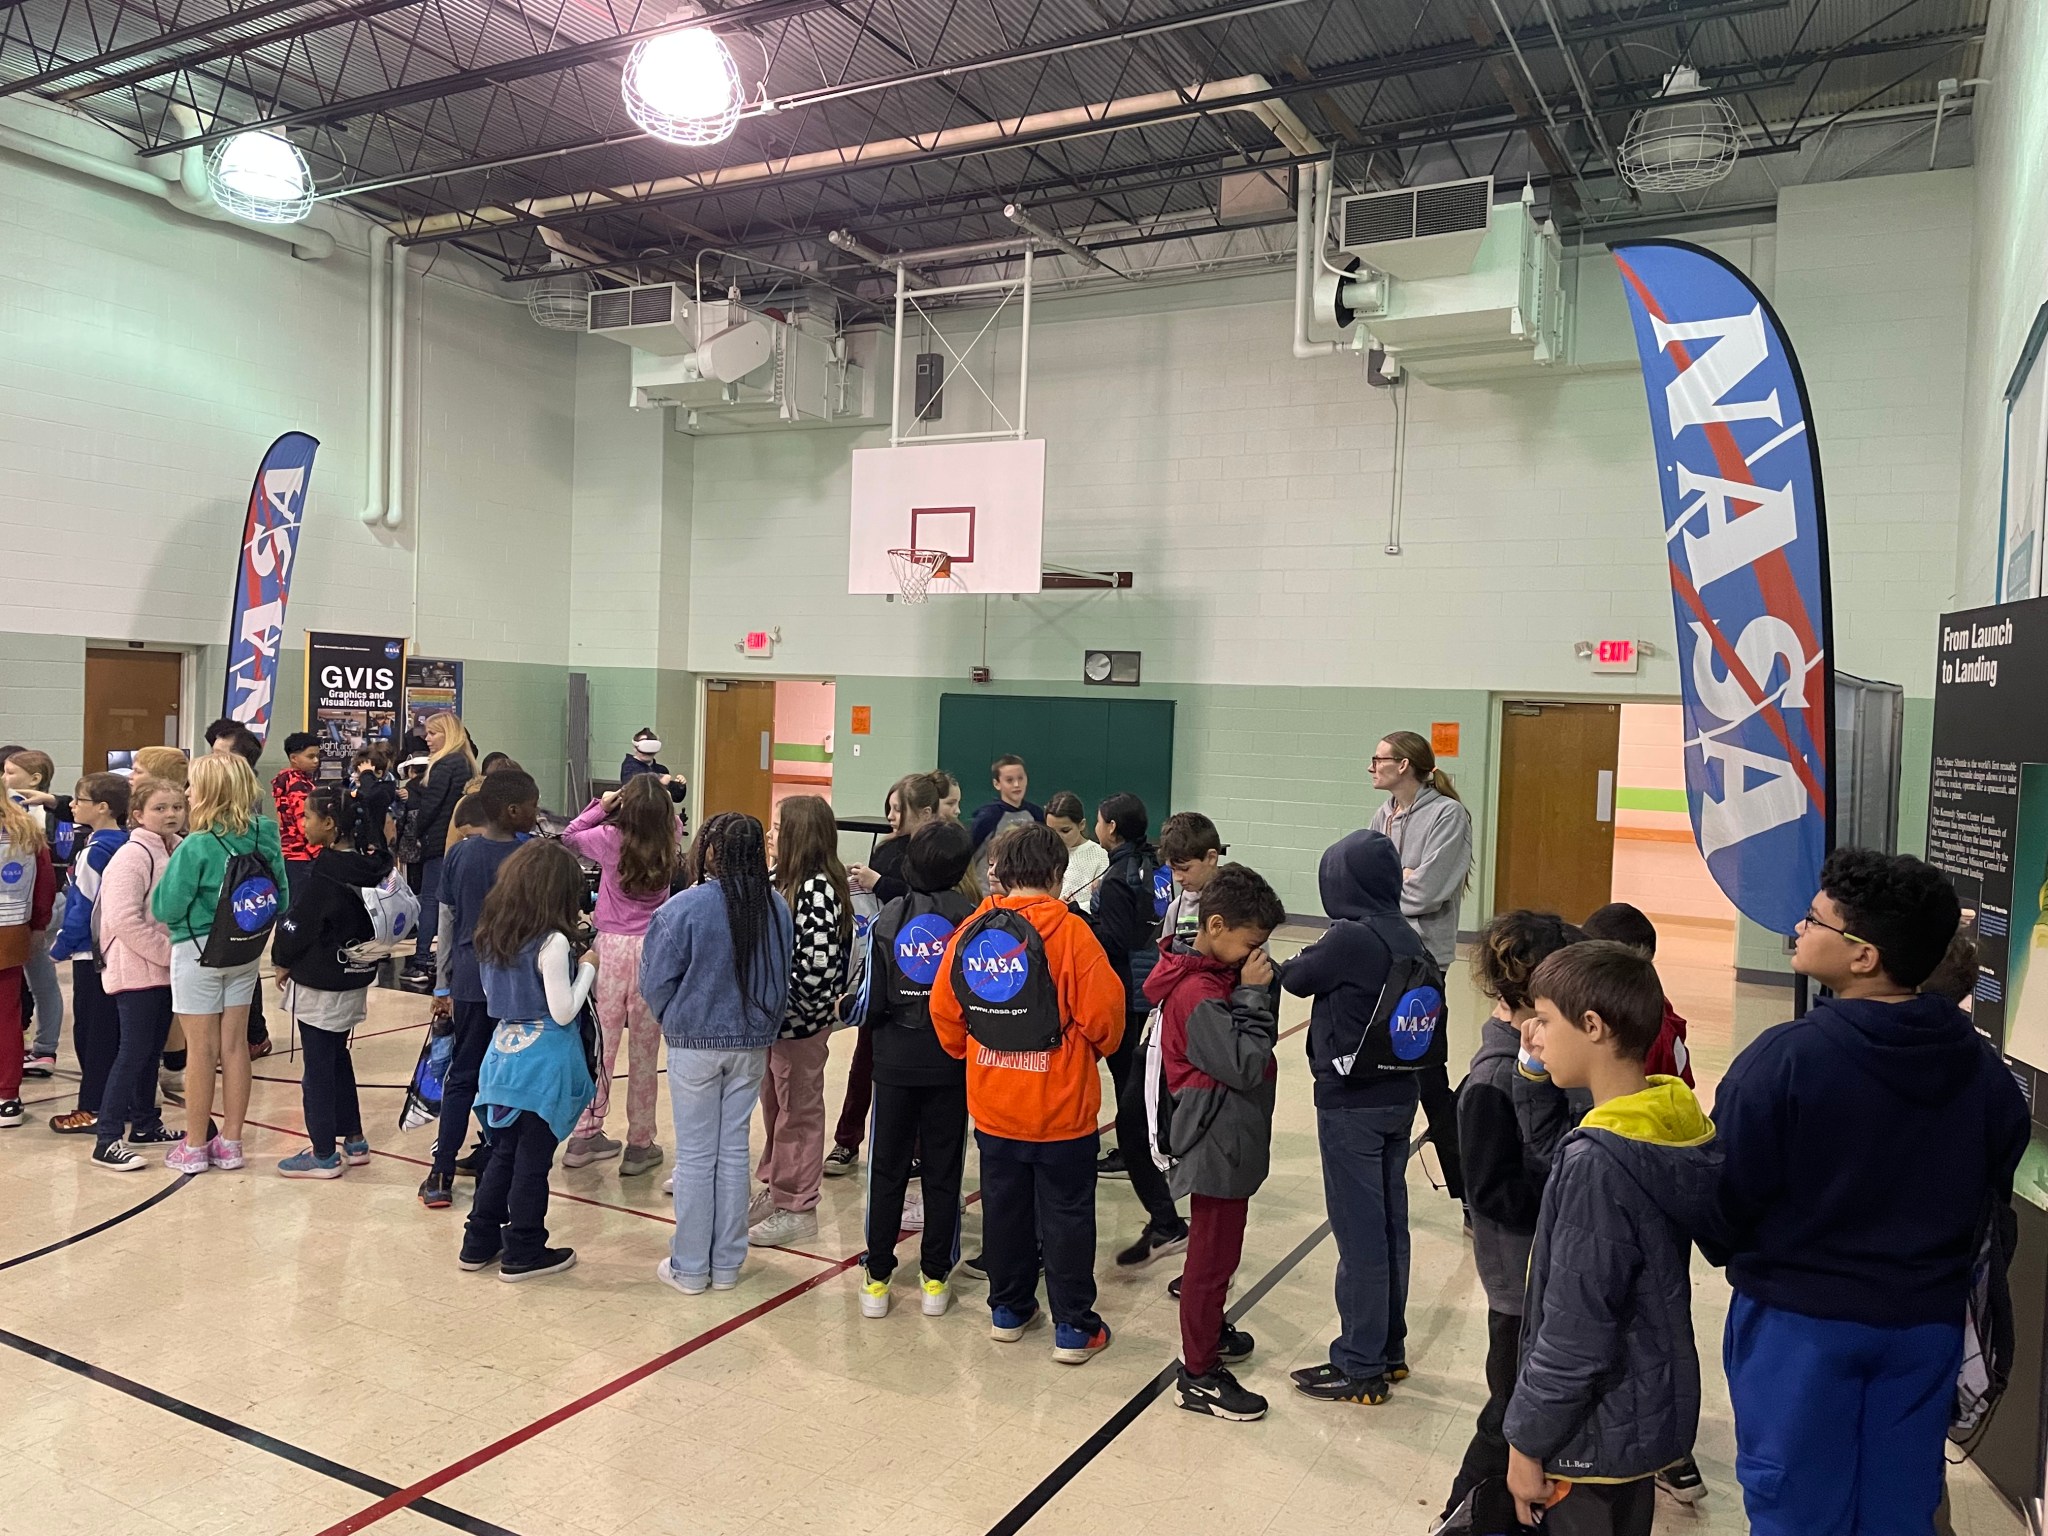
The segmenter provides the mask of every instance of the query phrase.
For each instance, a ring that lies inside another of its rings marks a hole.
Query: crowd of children
[[[1049,1315],[1054,1360],[1082,1365],[1113,1343],[1096,1298],[1098,1180],[1127,1177],[1145,1220],[1121,1267],[1181,1251],[1179,1405],[1230,1421],[1259,1420],[1270,1404],[1232,1374],[1256,1349],[1224,1307],[1272,1151],[1281,992],[1310,1000],[1306,1050],[1336,1270],[1337,1331],[1324,1362],[1291,1373],[1296,1391],[1321,1403],[1383,1404],[1410,1373],[1408,1164],[1418,1109],[1466,1220],[1487,1309],[1486,1398],[1440,1518],[1443,1531],[1648,1532],[1658,1487],[1689,1503],[1706,1491],[1691,1457],[1702,1397],[1688,1265],[1694,1245],[1727,1271],[1734,1294],[1723,1351],[1751,1529],[1772,1536],[1930,1529],[1973,1275],[1996,1242],[2028,1124],[2014,1081],[1953,1000],[1960,910],[1949,882],[1919,860],[1848,849],[1829,858],[1792,959],[1827,997],[1737,1056],[1708,1115],[1693,1096],[1686,1030],[1655,971],[1656,928],[1633,906],[1610,904],[1576,926],[1553,912],[1501,912],[1478,937],[1471,970],[1491,1009],[1456,1098],[1448,1090],[1446,987],[1471,860],[1470,817],[1420,735],[1390,734],[1370,763],[1386,805],[1322,856],[1323,934],[1285,963],[1266,950],[1287,915],[1271,884],[1228,852],[1212,819],[1182,810],[1151,840],[1147,806],[1122,792],[1087,810],[1072,792],[1035,806],[1021,757],[992,764],[993,798],[964,823],[956,781],[913,773],[888,792],[889,837],[849,871],[825,800],[785,798],[771,824],[725,812],[684,838],[681,783],[639,732],[617,788],[544,837],[536,781],[507,760],[481,762],[456,716],[430,720],[426,771],[402,788],[374,748],[344,786],[317,783],[318,740],[293,734],[264,815],[253,737],[223,721],[208,755],[88,776],[60,798],[47,754],[9,747],[0,817],[0,1128],[21,1124],[20,1076],[53,1064],[63,997],[49,981],[67,960],[80,1095],[50,1129],[94,1138],[93,1163],[128,1172],[157,1144],[182,1174],[241,1167],[264,955],[304,1043],[305,1148],[277,1165],[284,1177],[332,1180],[370,1157],[348,1046],[382,957],[373,894],[410,865],[436,1031],[452,1038],[425,1206],[450,1207],[458,1174],[477,1178],[456,1262],[516,1282],[573,1266],[546,1228],[550,1170],[619,1157],[622,1178],[668,1166],[676,1229],[657,1278],[687,1296],[737,1285],[750,1248],[814,1237],[821,1179],[869,1159],[860,1312],[889,1315],[901,1233],[917,1230],[921,1311],[945,1315],[959,1271],[985,1278],[992,1337],[1015,1343]],[[835,1027],[858,1028],[847,1099],[827,1150],[825,1067]],[[979,1157],[983,1253],[962,1263],[963,1174],[970,1126]],[[676,1154],[655,1144],[658,1041],[665,1050]],[[620,1044],[626,1044],[626,1142],[604,1135]],[[157,1091],[183,1066],[184,1134],[165,1127]],[[1102,1067],[1109,1067],[1116,1146],[1103,1153]],[[765,1149],[749,1157],[757,1103]]]

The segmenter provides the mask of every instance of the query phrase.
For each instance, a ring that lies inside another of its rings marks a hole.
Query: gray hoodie
[[[1386,836],[1393,843],[1404,871],[1413,871],[1404,880],[1399,907],[1439,965],[1448,968],[1455,960],[1461,897],[1472,863],[1471,817],[1465,805],[1426,785],[1404,814],[1390,797],[1373,815],[1368,829]]]

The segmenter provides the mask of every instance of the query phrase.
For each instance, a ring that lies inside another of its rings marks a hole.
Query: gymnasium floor
[[[1439,1506],[1483,1396],[1484,1306],[1454,1206],[1411,1164],[1414,1242],[1409,1379],[1382,1408],[1318,1406],[1287,1390],[1286,1369],[1321,1360],[1335,1320],[1308,1077],[1297,1036],[1284,1046],[1273,1177],[1256,1201],[1234,1300],[1260,1348],[1239,1376],[1274,1402],[1265,1423],[1241,1427],[1183,1413],[1151,1389],[1178,1350],[1171,1257],[1130,1275],[1108,1260],[1140,1225],[1127,1185],[1101,1187],[1101,1310],[1118,1335],[1107,1355],[1079,1369],[1053,1364],[1043,1329],[1014,1346],[989,1340],[982,1286],[963,1277],[953,1313],[931,1321],[905,1300],[880,1323],[857,1315],[860,1178],[826,1181],[819,1236],[801,1252],[756,1250],[736,1291],[686,1299],[654,1281],[669,1222],[658,1174],[622,1182],[614,1162],[556,1175],[551,1230],[581,1256],[570,1274],[516,1287],[454,1266],[461,1212],[425,1212],[413,1196],[432,1131],[396,1132],[400,1092],[371,1086],[362,1095],[376,1158],[337,1183],[287,1183],[270,1166],[301,1143],[296,1061],[281,1053],[259,1063],[246,1173],[120,1178],[89,1166],[81,1139],[51,1136],[42,1118],[70,1104],[65,1080],[27,1086],[34,1117],[0,1144],[0,1342],[9,1346],[0,1414],[7,1463],[0,1532],[113,1536],[472,1532],[526,1536],[863,1536],[874,1531],[959,1536],[1027,1530],[1039,1536],[1286,1532],[1291,1536],[1421,1536]],[[1780,1016],[1785,993],[1733,986],[1726,965],[1689,959],[1674,935],[1663,958],[1667,987],[1689,1019],[1703,1093],[1734,1050]],[[1659,1531],[1741,1532],[1729,1411],[1715,1361],[1726,1290],[1717,1273],[1696,1262],[1696,1320],[1708,1387],[1698,1457],[1713,1493],[1696,1513],[1660,1500]],[[402,1085],[418,1051],[424,1001],[380,990],[356,1044],[362,1083]],[[1960,1536],[2006,1536],[2022,1527],[1972,1468],[1950,1479]],[[1453,1060],[1469,1056],[1478,1008],[1458,975]],[[848,1042],[839,1043],[829,1093],[836,1112]]]

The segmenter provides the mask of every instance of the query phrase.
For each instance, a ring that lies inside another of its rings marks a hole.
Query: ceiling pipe
[[[372,224],[369,233],[368,262],[368,327],[369,331],[368,390],[365,424],[365,503],[360,515],[362,522],[373,527],[383,524],[385,513],[386,446],[388,441],[387,366],[386,350],[389,327],[389,305],[386,280],[392,238],[384,227]]]
[[[393,240],[390,245],[389,303],[390,315],[387,469],[386,505],[383,518],[384,526],[395,529],[403,525],[406,509],[405,484],[405,399],[406,389],[405,348],[407,313],[406,283],[409,252],[405,246]]]
[[[1562,23],[1551,0],[1539,0],[1540,7],[1565,63],[1580,103],[1586,115],[1585,121],[1610,169],[1619,179],[1620,173],[1618,158],[1601,122],[1591,89],[1565,36]],[[1637,200],[1634,189],[1630,188],[1631,200]]]
[[[843,229],[830,231],[826,238],[830,244],[868,265],[883,271],[893,273],[900,271],[905,285],[913,289],[928,289],[935,286],[932,281],[907,270],[907,264],[903,256],[889,256],[864,244],[849,232]]]
[[[288,243],[299,258],[318,261],[334,254],[334,238],[325,231],[305,225],[273,225],[244,220],[226,212],[214,202],[206,179],[204,151],[197,151],[165,166],[163,174],[133,163],[124,163],[0,122],[0,147],[125,189],[163,200],[184,213]]]
[[[1139,274],[1112,267],[1086,248],[1033,219],[1027,212],[1015,203],[1005,204],[1003,211],[1004,217],[1029,234],[1090,266],[1112,274],[1127,281],[1139,281]]]
[[[1257,118],[1291,153],[1319,153],[1322,146],[1285,100],[1232,101],[1228,99],[1274,90],[1265,76],[1248,75],[1188,87],[941,129],[922,138],[896,138],[785,156],[777,160],[711,168],[696,174],[522,201],[518,208],[491,206],[430,216],[407,223],[400,238],[414,239],[451,235],[502,224],[530,223],[557,215],[596,211],[607,203],[636,201],[670,194],[707,193],[770,181],[789,174],[817,170],[850,170],[935,151],[999,150],[1010,140],[1049,131],[1080,129],[1075,138],[1116,131],[1124,119],[1145,116],[1148,122],[1172,121],[1219,111],[1245,112]],[[1213,109],[1203,104],[1212,101],[1226,103]]]

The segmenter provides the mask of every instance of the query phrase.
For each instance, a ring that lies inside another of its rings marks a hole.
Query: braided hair
[[[694,850],[698,878],[716,880],[722,893],[731,935],[736,981],[746,1007],[765,1017],[769,1011],[762,991],[771,980],[770,942],[774,932],[774,895],[767,866],[764,830],[760,821],[746,813],[726,812],[710,817],[699,833]]]

